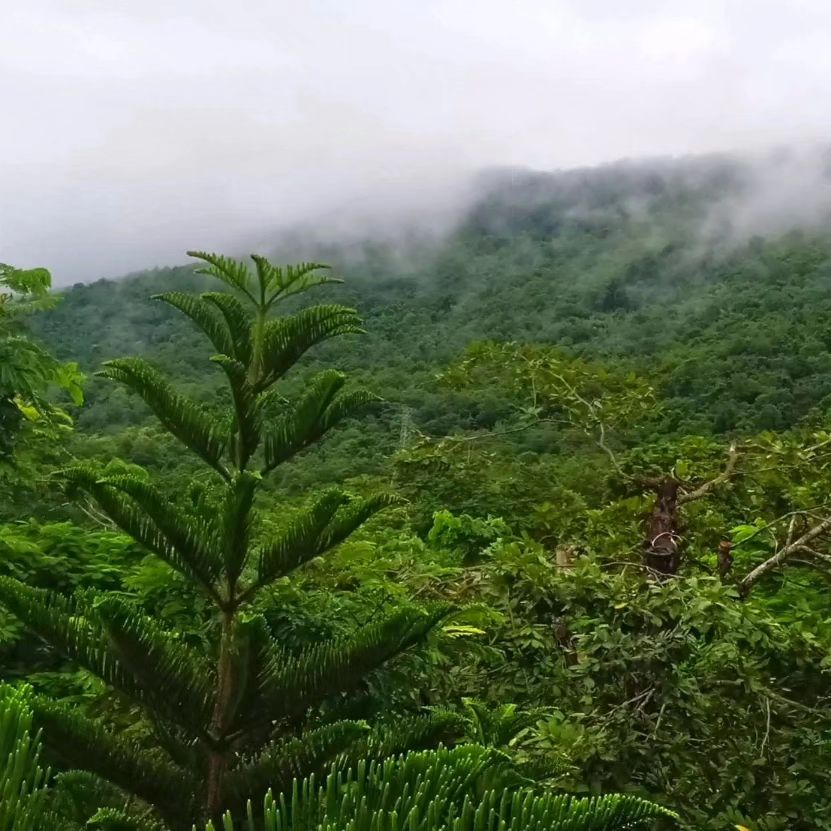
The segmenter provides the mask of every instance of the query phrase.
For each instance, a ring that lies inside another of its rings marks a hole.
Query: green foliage
[[[698,828],[718,829],[744,818],[746,826],[770,829],[828,828],[831,807],[824,794],[828,731],[831,727],[824,702],[831,644],[804,626],[784,626],[764,603],[740,603],[735,590],[712,577],[690,576],[661,585],[646,583],[638,570],[604,569],[599,562],[582,557],[569,569],[558,569],[545,550],[529,543],[508,542],[495,546],[480,583],[483,600],[506,615],[503,630],[491,634],[496,651],[480,655],[467,680],[469,690],[480,689],[483,677],[488,678],[488,700],[493,704],[520,696],[525,706],[545,710],[531,730],[523,734],[514,752],[539,764],[546,760],[555,785],[581,792],[638,788],[644,794],[670,793],[672,804]]]
[[[350,763],[462,737],[498,747],[523,774],[579,796],[617,790],[671,803],[702,831],[742,825],[755,831],[814,831],[831,827],[824,779],[828,767],[829,561],[827,538],[792,554],[741,599],[736,587],[743,576],[828,516],[830,366],[828,333],[831,242],[824,232],[750,240],[702,240],[700,229],[719,202],[742,188],[733,164],[712,160],[651,167],[631,165],[564,175],[495,177],[450,234],[405,256],[378,242],[325,250],[309,241],[306,257],[333,259],[350,278],[345,286],[327,285],[333,305],[304,311],[301,292],[333,278],[312,265],[283,270],[257,257],[251,266],[213,255],[199,255],[204,274],[183,267],[71,288],[56,308],[0,321],[0,329],[19,337],[23,320],[56,355],[91,370],[127,351],[140,360],[116,360],[91,381],[75,435],[28,420],[15,448],[18,487],[3,501],[5,516],[40,520],[0,529],[0,569],[35,624],[54,607],[33,589],[58,590],[70,606],[77,656],[101,675],[105,656],[110,687],[30,636],[10,616],[0,619],[3,671],[79,708],[79,714],[142,760],[197,772],[200,789],[215,736],[194,733],[216,706],[220,656],[246,682],[223,698],[227,729],[251,733],[227,750],[237,828],[248,797],[258,804],[268,776],[306,775],[292,760],[330,770],[314,736],[353,739],[341,756]],[[643,481],[672,475],[686,493],[719,475],[731,440],[740,448],[736,472],[705,496],[680,508],[681,567],[676,578],[660,586],[644,578],[642,541],[655,494]],[[74,818],[103,827],[137,827],[131,804],[85,781]],[[64,451],[72,452],[79,511],[53,498],[44,474]],[[345,349],[336,334],[361,330],[353,305],[367,314],[361,350]],[[232,606],[238,600],[232,636],[222,635],[216,608]],[[730,540],[732,567],[720,581],[718,551]],[[334,364],[382,396],[351,390]],[[99,463],[120,457],[145,466],[153,477],[133,467]],[[37,288],[28,305],[33,312],[48,296]],[[268,734],[268,714],[280,711],[284,719]],[[392,507],[383,529],[370,516]],[[149,408],[106,375],[126,381]],[[449,619],[440,614],[447,602],[462,608]],[[1,416],[22,416],[17,400]],[[382,494],[392,483],[403,502]],[[215,358],[204,361],[203,334]],[[244,770],[258,781],[247,793]]]
[[[52,275],[44,268],[22,270],[0,263],[0,356],[0,391],[5,396],[19,397],[19,404],[28,418],[36,417],[32,410],[43,417],[53,414],[54,410],[44,396],[53,385],[68,393],[76,406],[82,402],[81,376],[76,364],[61,364],[53,359],[48,352],[25,336],[22,319],[24,315],[47,308],[53,304],[49,293]]]
[[[53,403],[53,394],[59,390],[77,406],[83,402],[83,376],[76,363],[61,363],[30,337],[24,324],[26,313],[49,308],[52,299],[48,292],[51,284],[51,274],[45,269],[22,270],[0,263],[0,502],[15,506],[31,499],[38,489],[33,481],[40,475],[38,461],[62,442],[72,423],[68,415]]]
[[[805,417],[825,413],[831,382],[826,321],[830,310],[827,289],[831,252],[828,235],[799,233],[744,242],[719,239],[702,242],[701,226],[742,185],[738,167],[717,159],[655,166],[612,167],[578,174],[517,176],[491,181],[454,230],[436,244],[415,246],[409,257],[377,241],[347,247],[329,246],[325,253],[349,279],[345,286],[328,286],[339,300],[367,311],[366,348],[346,355],[335,343],[319,354],[322,364],[335,355],[354,373],[370,377],[378,394],[409,409],[415,429],[437,438],[460,430],[493,428],[511,409],[502,390],[452,391],[437,386],[434,377],[472,343],[485,340],[557,346],[559,353],[625,376],[630,370],[648,379],[665,415],[661,430],[676,435],[745,432],[792,427]],[[167,310],[146,302],[148,293],[169,294],[169,304],[181,302],[178,292],[206,289],[205,278],[186,268],[151,271],[137,277],[72,288],[58,307],[32,321],[50,349],[90,370],[127,349],[157,363],[193,393],[208,396],[199,340]],[[363,426],[363,437],[345,432],[333,441],[350,464],[377,471],[397,440],[402,413],[396,406]],[[147,424],[143,410],[127,407],[122,393],[94,381],[88,392],[93,405],[79,414],[79,429],[97,432]],[[227,293],[207,292],[196,314],[237,317],[245,311]],[[329,459],[318,468],[291,471],[295,487],[329,481]],[[532,433],[514,437],[521,452],[537,449]],[[243,275],[231,266],[229,274],[216,271],[230,290]],[[303,249],[324,254],[319,243],[306,239]],[[207,272],[219,266],[205,261]]]
[[[256,504],[266,474],[319,439],[344,416],[372,399],[367,393],[342,393],[343,377],[331,373],[319,374],[294,404],[275,394],[274,386],[312,346],[335,336],[361,331],[355,311],[339,305],[315,306],[281,317],[270,316],[278,301],[330,280],[309,264],[281,269],[256,256],[254,272],[221,256],[198,254],[212,274],[240,293],[242,300],[167,295],[162,298],[186,313],[221,352],[212,359],[225,370],[231,406],[216,414],[181,393],[146,361],[137,358],[108,361],[101,375],[120,382],[142,398],[170,434],[199,457],[215,474],[213,481],[195,480],[186,499],[153,482],[141,471],[77,463],[62,473],[70,493],[90,495],[107,519],[203,593],[213,614],[207,642],[186,640],[117,593],[81,591],[72,596],[33,587],[11,577],[0,578],[0,599],[24,624],[140,709],[156,742],[149,747],[110,730],[105,723],[45,699],[37,699],[34,711],[59,759],[105,780],[154,808],[156,817],[177,829],[240,807],[250,794],[323,769],[328,761],[364,735],[362,723],[336,718],[324,726],[302,725],[328,700],[344,701],[368,675],[423,641],[448,613],[444,607],[403,608],[356,633],[293,654],[283,648],[257,610],[274,582],[342,543],[364,522],[394,502],[385,494],[360,498],[332,488],[274,533],[263,527]],[[118,824],[120,814],[110,813],[99,821]]]
[[[337,749],[349,746],[362,726],[344,722],[288,742],[251,763],[250,769],[236,780],[237,785],[256,783],[280,787],[265,793],[261,818],[256,816],[250,799],[245,807],[248,820],[238,823],[251,831],[260,828],[405,828],[417,823],[429,829],[542,828],[570,831],[650,828],[656,818],[674,819],[672,812],[629,795],[587,799],[536,793],[515,775],[503,755],[476,745],[404,755],[349,766],[344,758],[332,764],[320,785],[314,776],[305,779],[297,772],[314,768]],[[32,733],[32,713],[26,688],[18,690],[0,686],[0,758],[6,761],[0,772],[0,827],[9,831],[38,831],[47,821],[52,829],[80,829],[73,819],[93,797],[100,806],[82,827],[122,831],[166,831],[166,826],[130,804],[120,804],[118,793],[85,772],[73,771],[59,776],[52,791],[45,786],[50,774],[39,767],[39,741]],[[183,796],[189,784],[178,780],[173,772],[159,771],[163,778],[157,782],[148,780],[137,783],[134,789],[149,793],[158,788],[181,788]],[[105,752],[107,744],[92,726],[90,734],[80,729],[75,738],[82,746],[92,741]],[[107,760],[117,768],[111,779],[130,774],[130,762],[116,754]],[[78,717],[50,721],[50,729],[61,732]],[[237,827],[232,813],[225,812],[220,826],[229,831]],[[209,820],[205,831],[214,831],[216,825]]]
[[[278,797],[267,794],[261,814],[249,804],[247,823],[235,824],[229,814],[221,826],[226,831],[254,831],[261,823],[272,829],[363,829],[386,828],[392,831],[415,827],[438,831],[445,829],[480,831],[501,828],[519,830],[535,828],[568,831],[615,831],[621,829],[650,829],[658,818],[673,819],[673,814],[632,796],[614,796],[595,799],[585,799],[539,793],[520,785],[498,753],[471,744],[454,750],[429,751],[360,765],[356,769],[344,771],[334,768],[320,784],[314,778],[294,783],[290,792]],[[215,831],[219,827],[210,823],[205,831]]]
[[[509,531],[507,524],[502,519],[478,519],[465,514],[457,516],[446,510],[435,513],[433,523],[427,535],[427,541],[433,545],[449,549],[454,549],[463,553],[465,562],[469,562],[486,549],[492,543],[499,539]]]
[[[626,374],[611,372],[602,366],[589,364],[550,347],[519,346],[515,344],[479,343],[469,348],[464,357],[442,375],[442,380],[453,388],[472,387],[476,389],[495,388],[504,390],[516,404],[517,429],[536,425],[541,421],[558,425],[562,428],[583,431],[600,443],[604,443],[607,431],[631,426],[655,415],[656,405],[652,388],[633,373]]]
[[[0,575],[16,578],[34,589],[48,589],[62,593],[71,593],[82,588],[94,588],[102,590],[120,590],[129,579],[136,579],[143,570],[143,553],[131,539],[107,530],[82,528],[68,522],[43,524],[35,522],[19,523],[0,526]],[[80,694],[79,679],[72,680],[63,657],[38,640],[34,641],[14,616],[2,609],[0,613],[0,660],[5,678],[25,676],[36,689],[68,695],[71,689]],[[160,598],[153,605],[154,613],[165,615],[165,601]]]
[[[798,530],[825,514],[828,456],[827,433],[807,430],[789,435],[765,436],[743,446],[739,474],[705,498],[683,506],[685,558],[680,576],[662,587],[646,581],[641,560],[643,521],[650,508],[650,495],[632,494],[630,477],[671,471],[692,485],[714,478],[724,466],[725,446],[705,437],[655,441],[619,452],[620,475],[607,457],[601,473],[610,485],[581,503],[560,494],[527,517],[513,513],[521,468],[502,457],[448,444],[430,449],[442,467],[419,487],[418,500],[459,468],[468,474],[477,456],[484,456],[481,480],[454,479],[480,517],[439,511],[425,541],[402,534],[396,542],[374,538],[344,547],[330,571],[318,568],[308,578],[335,589],[345,568],[351,573],[350,589],[389,601],[412,592],[486,607],[467,632],[463,653],[441,646],[433,667],[423,667],[436,686],[435,703],[461,696],[481,698],[471,719],[471,737],[496,736],[520,768],[561,788],[581,793],[626,790],[657,798],[664,793],[694,827],[715,831],[737,824],[759,831],[804,831],[828,826],[829,803],[823,794],[829,724],[825,705],[831,649],[827,619],[827,573],[823,560],[803,561],[774,573],[742,601],[733,583],[782,544],[795,510]],[[718,543],[734,529],[735,574],[723,582],[714,576]],[[488,492],[505,494],[503,519],[482,519]],[[507,728],[515,715],[520,727],[513,736]],[[568,551],[571,565],[560,564],[560,550]],[[505,715],[506,734],[497,729]]]
[[[43,826],[47,792],[44,784],[50,775],[40,767],[40,742],[32,727],[32,711],[28,704],[26,689],[16,689],[0,684],[0,830],[5,831],[39,831]]]

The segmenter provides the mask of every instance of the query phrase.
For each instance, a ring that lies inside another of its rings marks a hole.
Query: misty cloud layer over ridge
[[[831,134],[831,112],[824,104],[831,81],[827,44],[831,29],[831,6],[822,0],[705,0],[696,4],[640,0],[623,6],[611,0],[500,2],[428,2],[406,6],[369,0],[314,0],[301,4],[254,0],[240,7],[214,1],[177,0],[161,5],[129,0],[31,0],[5,12],[0,75],[5,127],[0,142],[0,260],[50,266],[61,284],[117,274],[156,264],[180,262],[187,247],[244,250],[288,225],[316,223],[348,235],[359,222],[380,226],[414,218],[435,232],[456,217],[475,172],[495,167],[565,169],[622,157],[675,156],[810,142]],[[808,223],[827,208],[828,198],[808,167],[759,179],[761,214],[740,203],[730,219],[739,234],[757,226],[776,229],[786,213]],[[767,199],[775,190],[785,201]]]

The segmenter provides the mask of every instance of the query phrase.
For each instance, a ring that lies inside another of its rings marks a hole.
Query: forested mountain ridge
[[[359,245],[313,245],[302,256],[330,263],[346,281],[337,296],[363,310],[369,335],[366,346],[337,355],[343,368],[376,374],[381,394],[414,408],[415,422],[429,433],[488,423],[488,412],[447,413],[432,388],[431,375],[474,341],[489,339],[554,344],[578,356],[601,359],[643,373],[655,384],[671,415],[668,430],[720,433],[788,427],[824,406],[831,389],[831,334],[831,234],[796,229],[767,235],[734,236],[728,226],[711,224],[729,198],[741,193],[741,167],[727,159],[621,166],[562,174],[505,173],[487,178],[481,195],[444,238],[409,247],[410,266],[392,243],[368,238]],[[57,354],[79,360],[86,370],[125,350],[147,355],[185,378],[195,376],[194,337],[187,325],[147,298],[153,293],[198,284],[188,268],[160,269],[115,280],[75,286],[64,293],[63,303],[36,323],[39,335]],[[79,420],[79,428],[101,429],[119,424],[125,413],[102,410],[93,386],[89,405]]]
[[[692,827],[715,831],[830,831],[831,629],[828,595],[831,555],[831,433],[829,429],[831,237],[818,221],[802,230],[780,225],[754,236],[745,220],[728,225],[725,210],[757,192],[746,168],[721,158],[548,174],[507,171],[486,177],[474,201],[442,238],[422,239],[280,243],[276,262],[300,257],[332,263],[331,272],[198,254],[220,286],[188,267],[168,268],[67,289],[58,305],[26,320],[44,345],[88,372],[83,408],[64,401],[77,426],[23,424],[10,480],[1,480],[0,589],[3,605],[51,642],[75,631],[56,626],[58,611],[108,632],[139,681],[115,698],[97,647],[50,650],[31,638],[9,612],[0,611],[0,666],[13,679],[25,679],[40,695],[69,700],[88,718],[126,736],[141,753],[170,752],[190,794],[203,792],[204,757],[224,776],[244,759],[217,731],[241,740],[247,725],[214,709],[208,734],[191,713],[185,726],[198,744],[176,745],[141,708],[161,707],[174,722],[184,714],[158,690],[191,686],[203,656],[218,656],[232,687],[241,681],[233,669],[234,624],[217,634],[217,617],[238,615],[242,632],[267,634],[280,658],[255,667],[300,698],[318,695],[299,669],[291,685],[275,668],[314,653],[335,679],[340,651],[314,652],[328,643],[352,644],[361,663],[361,634],[386,614],[409,616],[412,602],[432,610],[404,653],[354,682],[355,699],[330,698],[272,731],[289,742],[245,775],[261,793],[268,781],[287,782],[281,754],[302,748],[290,737],[307,722],[309,741],[354,738],[362,753],[395,746],[389,725],[407,724],[416,747],[449,743],[485,745],[516,772],[560,794],[629,792],[677,810]],[[262,310],[266,301],[244,292],[255,278],[280,294],[288,281],[360,312],[333,306],[311,315],[290,296],[277,316],[238,315],[231,294]],[[205,813],[200,802],[185,806],[164,775],[136,803],[176,828]],[[184,664],[168,663],[158,689],[133,640],[143,614],[163,627],[149,652],[165,661],[183,646],[194,653]],[[227,794],[207,783],[208,804],[238,811],[250,789]],[[286,356],[291,332],[314,343],[295,371]],[[55,740],[91,733],[79,719],[77,735],[48,709]],[[134,800],[104,789],[101,804],[132,812]],[[100,367],[123,354],[140,355],[171,377],[171,387],[135,358]],[[265,354],[273,355],[280,395],[266,391]],[[101,772],[93,746],[69,763]],[[136,776],[118,766],[116,786],[130,792]],[[249,383],[265,384],[262,403],[251,403]],[[338,340],[315,339],[330,318]]]

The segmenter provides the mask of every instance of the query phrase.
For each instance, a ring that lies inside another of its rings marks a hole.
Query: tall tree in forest
[[[344,390],[345,377],[332,369],[315,374],[293,401],[278,393],[278,383],[311,347],[333,337],[362,332],[356,311],[339,305],[316,305],[282,316],[273,314],[281,302],[334,279],[317,263],[280,268],[255,255],[252,267],[218,255],[193,253],[227,290],[198,295],[170,292],[158,297],[188,316],[207,336],[216,352],[211,359],[226,375],[231,407],[223,414],[210,412],[178,392],[162,374],[140,358],[108,361],[101,374],[130,388],[149,406],[165,429],[202,460],[212,476],[193,483],[187,498],[178,498],[140,474],[115,474],[103,466],[76,466],[64,472],[71,487],[92,497],[111,521],[203,591],[214,608],[212,650],[205,654],[145,615],[120,593],[84,593],[70,597],[32,588],[11,578],[0,578],[0,601],[35,632],[144,710],[156,736],[157,747],[140,747],[59,702],[34,697],[32,710],[52,749],[63,763],[91,772],[148,805],[172,829],[190,829],[192,824],[242,810],[248,797],[285,788],[295,778],[325,769],[336,755],[365,740],[366,724],[339,718],[337,704],[357,688],[366,675],[423,640],[449,612],[446,607],[403,606],[344,639],[316,644],[297,654],[281,648],[256,603],[274,582],[335,547],[377,512],[394,503],[389,494],[360,499],[332,487],[272,534],[265,531],[256,502],[267,475],[318,441],[339,422],[374,400],[369,392]]]
[[[53,388],[61,388],[77,405],[82,401],[81,375],[76,364],[64,364],[58,361],[28,336],[24,325],[26,314],[45,308],[55,300],[49,293],[51,282],[50,272],[43,268],[21,269],[0,263],[0,473],[7,468],[12,459],[16,441],[21,430],[27,422],[53,423],[64,416],[49,400],[48,393]]]

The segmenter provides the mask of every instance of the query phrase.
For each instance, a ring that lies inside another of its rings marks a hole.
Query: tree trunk
[[[234,612],[223,612],[221,640],[217,669],[217,692],[211,727],[212,738],[220,740],[226,735],[230,715],[230,703],[233,699],[233,688],[234,684],[232,652],[234,648]],[[219,822],[222,808],[222,788],[228,764],[228,750],[221,747],[210,749],[206,798],[206,817]]]
[[[717,569],[720,578],[723,582],[731,570],[734,560],[732,553],[732,545],[730,541],[722,540],[719,545],[717,560]]]
[[[645,564],[654,574],[670,576],[677,574],[680,566],[679,537],[677,531],[677,522],[678,494],[680,483],[672,477],[666,477],[655,482],[654,487],[656,496],[647,527],[647,537],[644,542],[645,552]]]

